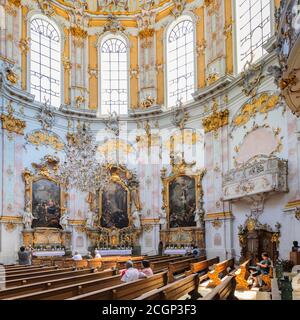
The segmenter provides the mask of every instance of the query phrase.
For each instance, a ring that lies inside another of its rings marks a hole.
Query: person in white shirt
[[[82,259],[81,253],[80,255],[78,252],[75,252],[74,256],[71,258],[75,261],[83,260]]]
[[[131,282],[142,278],[146,278],[147,277],[143,272],[137,271],[139,270],[133,267],[133,262],[129,260],[128,262],[127,260],[125,267],[126,265],[126,270],[121,279],[121,281],[126,282]]]
[[[95,259],[97,259],[101,258],[101,256],[99,252],[95,252]]]

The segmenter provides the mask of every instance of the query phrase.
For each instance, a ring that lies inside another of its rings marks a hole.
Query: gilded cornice
[[[20,216],[1,216],[0,218],[0,222],[16,222],[14,223],[22,222],[22,217]]]
[[[232,218],[234,217],[232,213],[233,212],[219,212],[215,213],[207,213],[205,216],[205,220],[212,220],[219,219]]]

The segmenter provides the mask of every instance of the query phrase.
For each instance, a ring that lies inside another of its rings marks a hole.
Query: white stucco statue
[[[166,211],[164,207],[162,207],[161,210],[161,212],[159,216],[160,218],[160,224],[162,227],[162,229],[165,229],[166,228],[167,216]]]
[[[36,219],[33,215],[29,206],[25,209],[23,216],[23,223],[26,230],[30,230],[31,228],[32,222],[35,218]]]
[[[138,210],[134,210],[132,214],[132,216],[133,224],[136,229],[140,229],[141,228],[140,213]]]
[[[64,230],[67,230],[68,226],[68,223],[69,215],[65,213],[65,214],[62,215],[60,219],[60,224]]]
[[[94,226],[96,219],[96,214],[93,212],[89,210],[88,211],[87,213],[86,226],[90,228],[94,228]]]
[[[199,229],[202,225],[202,223],[201,219],[202,213],[203,213],[201,209],[197,208],[196,209],[194,213],[195,217],[194,218],[195,223],[196,221],[196,225]]]

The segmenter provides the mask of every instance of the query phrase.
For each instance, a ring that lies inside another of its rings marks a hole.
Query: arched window
[[[167,36],[167,94],[168,98],[167,103],[168,107],[172,107],[176,105],[178,100],[180,100],[184,103],[192,99],[192,94],[194,91],[195,86],[194,57],[195,52],[194,37],[194,26],[191,18],[186,16],[186,17],[180,19],[180,21],[174,25],[171,25],[168,31]]]
[[[237,32],[238,46],[238,68],[240,72],[248,60],[253,62],[260,58],[265,54],[265,50],[263,48],[263,44],[268,40],[271,35],[271,0],[241,0],[237,1],[237,14],[238,28]]]
[[[104,39],[101,44],[100,57],[100,68],[101,80],[100,84],[101,90],[101,113],[106,114],[114,112],[118,114],[127,114],[128,108],[128,60],[127,56],[128,52],[126,42],[120,37],[114,35]]]
[[[61,103],[61,44],[59,31],[56,26],[47,20],[39,17],[31,19],[30,28],[30,36],[31,40],[30,44],[30,92],[35,95],[35,99],[40,102],[49,101],[50,105],[57,107],[59,107]]]
[[[0,31],[6,30],[5,29],[6,25],[5,20],[5,10],[3,6],[4,5],[0,5]]]

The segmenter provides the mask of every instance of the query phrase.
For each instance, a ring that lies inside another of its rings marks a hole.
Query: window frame
[[[197,69],[197,63],[196,44],[197,36],[196,23],[196,19],[194,15],[190,13],[185,13],[176,19],[175,19],[171,22],[168,25],[165,29],[164,38],[164,54],[165,64],[164,62],[165,69],[164,82],[165,90],[164,88],[165,101],[165,105],[166,109],[170,110],[172,108],[169,104],[169,100],[168,79],[168,40],[169,36],[173,29],[178,24],[183,21],[188,20],[192,23],[193,27],[193,56],[194,78],[194,84],[193,82],[194,88],[193,92],[197,91],[197,78],[198,74]],[[183,104],[187,104],[193,101],[193,97],[191,97],[191,99],[187,101],[183,102]]]
[[[126,116],[129,114],[130,110],[130,75],[129,77],[130,69],[130,44],[128,39],[123,33],[119,32],[113,33],[108,31],[100,37],[99,36],[97,48],[98,48],[98,68],[100,75],[99,74],[98,89],[99,95],[98,110],[98,114],[101,116],[106,116],[110,113],[105,113],[103,112],[102,103],[102,74],[101,53],[102,47],[105,42],[110,39],[118,39],[122,41],[126,46],[127,50],[126,54],[127,64],[127,112],[122,114],[118,113],[117,112],[118,116]]]
[[[250,58],[246,58],[242,63],[241,58],[241,49],[240,44],[241,40],[240,33],[240,1],[244,1],[243,0],[239,0],[235,2],[234,10],[236,25],[234,32],[235,32],[235,47],[236,57],[235,62],[237,73],[238,74],[242,72],[243,72],[245,64],[246,64],[248,60],[250,63]],[[274,35],[275,31],[274,22],[275,18],[274,17],[275,4],[274,1],[269,1],[270,10],[269,15],[270,13],[270,35],[267,41],[263,44],[262,43],[262,47],[265,51],[258,59],[254,59],[252,63],[256,63],[263,59],[268,54],[267,52],[263,47],[270,39]]]
[[[34,19],[43,19],[49,23],[55,28],[58,33],[60,40],[60,52],[59,56],[60,62],[60,86],[59,84],[60,90],[60,102],[59,106],[55,106],[51,104],[49,105],[54,108],[59,109],[63,103],[64,99],[64,72],[63,61],[64,45],[63,47],[65,37],[62,29],[59,23],[53,18],[49,19],[48,17],[44,15],[39,12],[32,12],[32,14],[28,15],[27,30],[28,38],[31,39],[31,24]],[[27,76],[26,74],[27,90],[31,95],[31,46],[27,53]],[[40,104],[44,104],[44,101],[39,101],[34,98],[34,102]]]

